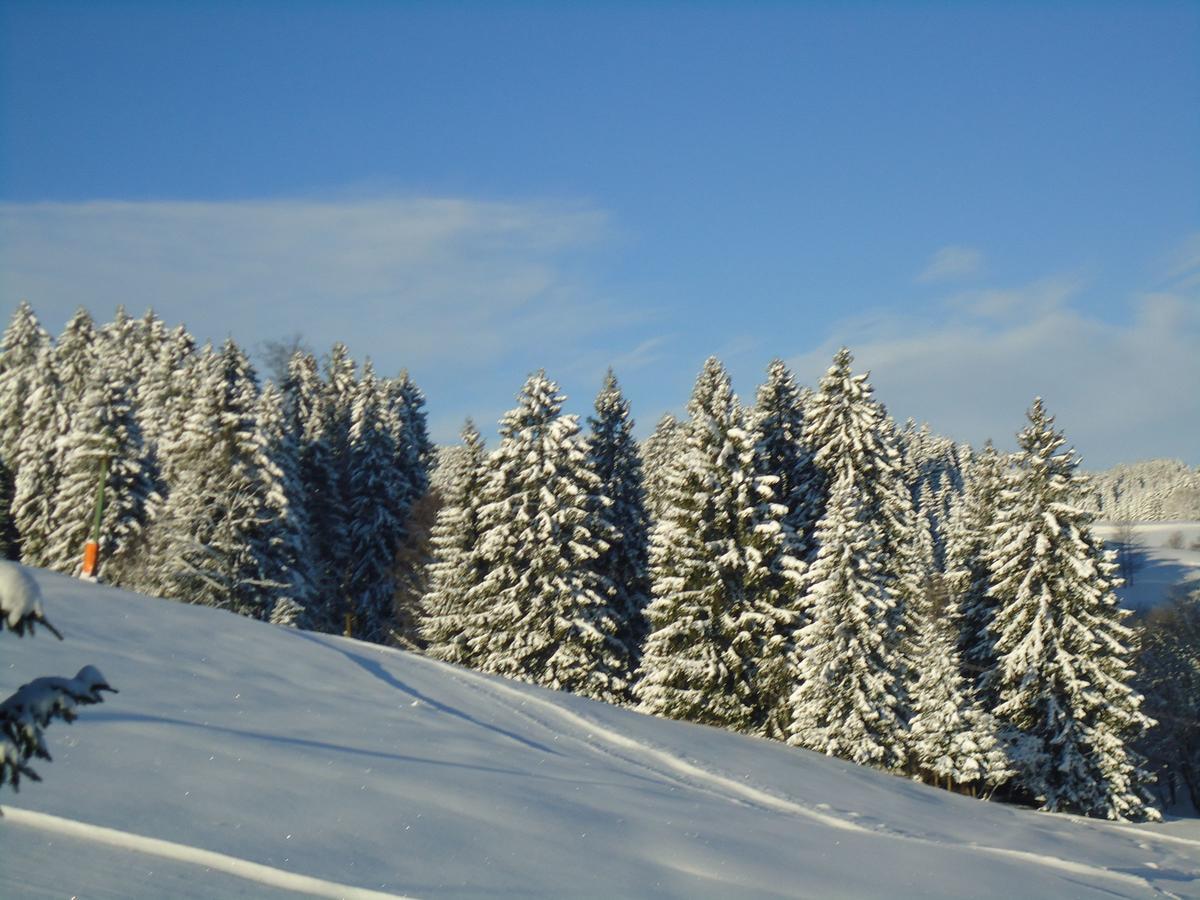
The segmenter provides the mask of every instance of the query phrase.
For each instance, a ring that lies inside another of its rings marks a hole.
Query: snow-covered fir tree
[[[0,457],[11,471],[15,471],[15,461],[27,413],[28,400],[40,367],[48,362],[45,352],[50,345],[50,337],[38,321],[30,305],[22,300],[14,312],[0,345]]]
[[[142,320],[140,332],[144,344],[142,352],[143,366],[135,382],[136,408],[140,426],[147,446],[158,456],[162,476],[166,481],[171,478],[170,462],[162,452],[166,439],[181,432],[190,398],[196,391],[193,362],[195,347],[194,339],[182,326],[168,331],[164,323],[151,311]]]
[[[322,536],[318,549],[326,575],[330,583],[330,611],[333,616],[333,628],[340,632],[345,629],[346,589],[351,559],[349,470],[350,466],[350,431],[355,397],[357,393],[357,367],[344,344],[336,341],[325,361],[324,381],[321,386],[323,402],[319,408],[321,415],[318,424],[324,453],[325,472],[322,477],[325,503],[319,513],[314,515]]]
[[[298,447],[298,475],[311,531],[312,576],[314,584],[314,603],[307,609],[309,626],[326,632],[342,632],[345,628],[341,591],[344,574],[342,566],[349,545],[347,514],[341,475],[343,459],[335,455],[334,438],[339,437],[332,418],[331,403],[314,356],[307,353],[295,353],[289,364],[289,377],[284,386],[288,429],[297,435]]]
[[[277,585],[264,605],[269,608],[269,620],[275,624],[290,626],[307,624],[309,607],[316,603],[312,570],[311,529],[299,474],[299,461],[296,434],[286,416],[282,391],[275,384],[268,384],[259,396],[256,420],[255,441],[257,452],[255,463],[262,482],[264,503],[255,540],[258,544],[258,555],[264,562],[264,580],[268,586]]]
[[[649,600],[649,573],[648,568],[649,524],[646,510],[641,461],[633,432],[634,424],[629,414],[629,403],[622,394],[615,375],[610,368],[595,401],[594,414],[589,418],[588,465],[599,479],[592,513],[609,548],[600,551],[593,565],[611,608],[617,612],[621,623],[619,637],[634,655],[634,665],[646,633],[644,610]]]
[[[135,585],[140,583],[147,527],[159,501],[153,460],[147,455],[131,400],[130,372],[126,367],[114,368],[100,363],[83,394],[64,437],[58,485],[51,507],[52,530],[48,536],[45,558],[47,566],[76,575],[80,571],[84,546],[92,536],[98,487],[103,478],[104,488],[99,533],[99,546],[103,577],[108,583]]]
[[[903,475],[903,464],[885,410],[875,401],[866,375],[853,375],[850,352],[842,349],[809,402],[805,438],[830,490],[815,535],[817,556],[806,577],[808,622],[796,637],[800,659],[799,684],[792,696],[791,742],[823,752],[887,768],[902,766],[905,759],[905,678],[911,674],[904,660],[909,611],[927,596],[928,553]]]
[[[966,448],[947,438],[933,434],[927,423],[918,428],[913,420],[909,419],[899,434],[900,445],[906,462],[906,478],[917,510],[925,518],[931,535],[935,565],[939,571],[945,569],[945,535],[951,510],[964,490],[964,456]]]
[[[429,655],[450,662],[467,665],[474,664],[465,624],[472,616],[467,602],[472,588],[482,583],[486,570],[483,561],[476,551],[481,534],[479,505],[486,474],[486,459],[483,438],[469,419],[461,432],[462,444],[439,463],[438,481],[441,486],[441,502],[432,536],[432,556],[428,577],[429,588],[423,599],[422,633]]]
[[[488,570],[482,582],[471,590],[468,600],[474,614],[466,625],[471,654],[481,669],[617,703],[626,696],[630,677],[630,650],[619,640],[620,618],[610,605],[591,566],[605,547],[601,539],[587,530],[592,499],[598,488],[598,477],[590,469],[577,418],[561,412],[563,400],[556,385],[540,372],[530,377],[518,397],[518,406],[502,418],[500,444],[488,460],[489,475],[479,513],[482,533],[477,550]]]
[[[13,476],[4,461],[0,458],[0,559],[16,558],[19,553],[19,543],[15,523],[12,516],[12,504],[15,488]]]
[[[995,601],[990,595],[991,571],[987,556],[991,543],[991,528],[999,513],[1000,495],[1004,485],[1005,459],[988,440],[983,450],[970,460],[965,479],[965,493],[953,504],[946,530],[946,568],[944,580],[945,589],[959,612],[960,628],[958,643],[963,672],[974,689],[978,689],[983,674],[995,666],[993,639],[989,627],[995,612]],[[994,706],[995,698],[990,696],[987,706]]]
[[[130,316],[123,305],[117,307],[113,320],[98,327],[96,335],[95,352],[99,364],[104,371],[115,374],[121,381],[133,386],[148,366],[148,355],[149,345],[143,330],[146,320],[137,320]],[[136,404],[136,392],[130,394],[130,402]]]
[[[818,554],[805,578],[810,586],[805,599],[809,621],[797,634],[798,686],[791,696],[790,743],[864,764],[896,769],[905,762],[905,739],[897,650],[888,633],[895,601],[884,587],[882,543],[853,478],[843,475],[835,479],[825,512],[815,532]]]
[[[973,794],[988,794],[1012,776],[1007,756],[997,737],[997,722],[974,698],[972,688],[962,677],[958,645],[959,627],[954,598],[946,595],[926,604],[917,620],[918,654],[915,660],[918,676],[911,690],[911,711],[908,767],[915,775],[928,783]]]
[[[381,381],[383,426],[392,437],[395,454],[394,468],[399,499],[397,510],[401,528],[395,563],[396,589],[390,638],[394,645],[410,648],[420,647],[420,621],[423,615],[421,599],[428,587],[424,580],[429,561],[431,533],[434,524],[436,498],[431,497],[429,473],[434,457],[434,447],[428,436],[424,395],[404,370],[398,377]]]
[[[14,453],[15,473],[12,507],[12,519],[20,544],[22,561],[27,565],[42,567],[48,566],[48,546],[52,525],[53,499],[58,489],[61,455],[59,443],[68,428],[68,417],[54,364],[54,348],[48,345],[40,351],[28,384],[22,423]]]
[[[643,475],[646,494],[646,508],[652,523],[659,519],[666,501],[668,478],[671,464],[678,454],[683,436],[684,428],[674,415],[667,413],[659,420],[653,433],[644,441],[642,449]]]
[[[282,586],[268,579],[273,566],[261,557],[261,546],[257,539],[266,502],[264,481],[258,465],[259,449],[256,434],[257,393],[252,369],[240,348],[229,339],[218,353],[206,348],[198,361],[197,389],[180,433],[166,440],[165,454],[173,460],[173,483],[154,535],[157,589],[161,595],[191,603],[229,609],[244,615],[265,619],[271,614],[271,599]]]
[[[990,595],[997,607],[991,625],[997,661],[984,683],[1001,701],[993,712],[1014,737],[1011,750],[1019,788],[1045,808],[1117,819],[1156,817],[1143,784],[1149,779],[1131,743],[1152,723],[1140,710],[1141,698],[1133,689],[1130,657],[1135,638],[1113,588],[1119,583],[1115,564],[1091,531],[1092,515],[1074,506],[1085,487],[1074,451],[1068,449],[1039,398],[1028,413],[1029,424],[1020,434],[1016,468],[1011,471],[992,534]]]
[[[757,466],[759,473],[776,479],[773,486],[775,501],[787,508],[784,520],[806,555],[811,548],[812,535],[821,511],[821,503],[824,493],[823,474],[816,466],[804,437],[804,409],[800,390],[791,372],[781,360],[776,359],[768,365],[767,380],[758,389],[754,411],[755,426],[760,434],[757,455]]]
[[[50,336],[41,326],[29,304],[22,300],[14,313],[0,345],[0,512],[4,516],[0,528],[0,557],[15,557],[19,550],[19,537],[14,518],[15,480],[23,432],[28,428],[30,413],[28,402],[35,385],[45,373],[39,373],[39,367],[49,362]]]
[[[94,379],[98,360],[97,334],[94,321],[89,311],[81,306],[69,320],[54,345],[53,364],[63,403],[69,417],[73,414],[89,384]]]
[[[653,531],[650,556],[653,599],[646,611],[651,631],[645,644],[636,692],[644,711],[754,733],[778,735],[785,724],[785,701],[794,677],[789,637],[799,620],[797,601],[803,564],[797,557],[794,539],[783,521],[787,508],[772,502],[772,480],[756,471],[757,432],[750,428],[722,364],[710,357],[698,377],[689,405],[690,421],[684,426],[679,455],[668,470],[662,514]]]
[[[1194,809],[1200,810],[1200,585],[1191,590],[1179,590],[1165,602],[1151,609],[1144,618],[1138,662],[1138,689],[1145,691],[1145,710],[1157,719],[1157,725],[1149,731],[1142,746],[1157,777],[1156,791],[1166,805],[1191,803]]]
[[[429,490],[429,471],[432,464],[434,446],[428,435],[424,394],[411,379],[406,369],[398,376],[384,382],[385,404],[384,422],[393,434],[397,455],[397,466],[405,472],[405,506],[410,507]]]
[[[404,532],[402,517],[406,489],[405,474],[395,465],[396,451],[394,438],[385,426],[382,414],[384,397],[369,361],[358,383],[352,405],[347,476],[349,508],[349,554],[345,585],[347,632],[362,639],[377,642],[386,642],[394,619],[393,604],[396,592],[395,556]]]

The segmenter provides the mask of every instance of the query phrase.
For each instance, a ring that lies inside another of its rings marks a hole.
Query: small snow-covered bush
[[[90,665],[82,668],[74,678],[50,677],[38,678],[20,687],[16,692],[0,703],[0,786],[11,784],[16,791],[23,776],[35,781],[41,779],[28,764],[32,758],[51,760],[44,738],[44,730],[55,718],[68,722],[75,720],[77,706],[101,703],[103,691],[116,692],[96,668]],[[39,586],[23,568],[9,561],[0,561],[0,630],[7,629],[22,637],[40,625],[60,639],[61,635],[44,617]]]

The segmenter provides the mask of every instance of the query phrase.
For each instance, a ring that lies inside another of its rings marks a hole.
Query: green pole
[[[94,518],[92,540],[98,544],[99,543],[108,467],[108,457],[103,457],[99,482],[97,489]]]

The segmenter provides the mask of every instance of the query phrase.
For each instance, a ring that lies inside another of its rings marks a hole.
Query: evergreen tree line
[[[97,326],[85,309],[77,312],[53,341],[24,302],[5,331],[0,358],[0,496],[5,514],[0,551],[27,564],[79,575],[84,545],[93,536],[99,486],[105,488],[97,533],[104,581],[168,598],[229,609],[251,617],[382,641],[392,639],[398,580],[396,557],[407,541],[410,510],[427,492],[431,447],[426,435],[424,397],[407,376],[379,378],[368,362],[359,369],[343,345],[335,344],[322,371],[312,354],[295,353],[282,383],[260,385],[244,351],[233,342],[199,348],[183,327],[170,329],[152,312],[136,320],[120,309],[112,322]]]
[[[1136,636],[1117,600],[1115,564],[1091,531],[1092,515],[1075,506],[1086,486],[1075,457],[1038,399],[1014,454],[972,449],[892,421],[844,349],[814,391],[799,387],[783,363],[773,362],[752,406],[739,401],[719,360],[706,361],[682,421],[667,415],[639,448],[625,398],[610,371],[584,429],[553,382],[540,372],[528,379],[491,452],[469,421],[461,445],[441,450],[432,493],[422,395],[406,377],[382,379],[336,344],[322,369],[310,354],[293,355],[283,382],[260,387],[244,353],[233,343],[199,349],[183,329],[168,330],[153,314],[96,327],[82,310],[53,342],[23,304],[5,334],[0,363],[0,444],[9,552],[30,564],[76,572],[101,477],[108,495],[100,531],[105,581],[278,622],[390,642],[413,639],[437,658],[662,715],[764,736],[963,791],[1111,818],[1154,817],[1146,787],[1150,776],[1134,746],[1152,725],[1133,686]],[[426,545],[422,524],[433,497],[439,506]],[[417,609],[396,608],[414,594]]]
[[[1088,491],[1080,504],[1110,522],[1133,521],[1172,521],[1200,519],[1200,468],[1191,468],[1181,461],[1168,459],[1153,459],[1115,466],[1108,470],[1092,474]]]
[[[1116,565],[1092,531],[1092,515],[1074,505],[1086,487],[1077,459],[1038,399],[1013,455],[955,444],[911,425],[898,428],[843,349],[814,392],[799,387],[783,362],[773,362],[752,406],[741,404],[720,361],[708,359],[696,382],[683,422],[667,415],[640,448],[633,439],[628,405],[610,371],[584,433],[553,382],[540,372],[528,379],[491,452],[469,422],[460,446],[445,451],[436,477],[442,502],[433,531],[422,629],[428,653],[440,659],[668,716],[771,738],[961,791],[1109,818],[1156,817],[1147,788],[1151,777],[1135,745],[1152,725],[1133,686],[1136,634],[1118,604]]]

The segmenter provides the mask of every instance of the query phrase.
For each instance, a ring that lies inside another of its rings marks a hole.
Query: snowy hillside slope
[[[1130,582],[1117,590],[1125,607],[1136,610],[1145,610],[1166,600],[1173,590],[1200,587],[1200,547],[1200,527],[1200,522],[1145,522],[1134,525],[1135,538],[1139,546],[1141,565]],[[1119,526],[1107,523],[1098,523],[1096,529],[1098,536],[1109,542],[1115,541]],[[1173,539],[1181,543],[1181,547],[1168,546]]]
[[[118,898],[205,897],[886,897],[1200,897],[1200,822],[1130,826],[1045,814],[966,798],[779,744],[643,715],[347,639],[288,630],[207,608],[184,606],[36,571],[46,597],[46,613],[67,639],[3,637],[0,693],[38,675],[97,664],[122,693],[49,732],[54,762],[37,766],[46,781],[0,797],[0,896]]]

